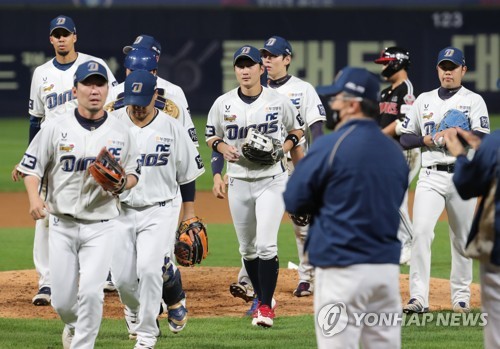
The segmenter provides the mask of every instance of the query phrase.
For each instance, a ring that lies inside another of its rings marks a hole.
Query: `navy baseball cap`
[[[52,32],[56,29],[61,28],[66,30],[70,32],[71,33],[76,33],[76,27],[73,20],[69,17],[68,16],[60,15],[52,20],[50,23],[50,26],[49,31],[52,36]]]
[[[152,51],[159,56],[161,55],[161,45],[153,36],[145,35],[139,35],[135,40],[133,44],[131,45],[126,46],[122,49],[124,54],[128,54],[131,50],[140,48],[147,49]]]
[[[249,58],[256,63],[262,64],[262,61],[260,51],[256,48],[252,46],[248,45],[245,45],[240,48],[234,53],[233,60],[233,66],[236,65],[237,60],[240,58],[245,57]]]
[[[463,53],[460,49],[453,47],[446,47],[439,52],[437,61],[437,65],[444,61],[450,61],[455,64],[465,66],[465,58]]]
[[[267,40],[263,48],[260,49],[261,53],[264,50],[269,52],[273,55],[277,56],[284,55],[292,55],[292,48],[290,43],[285,39],[279,36],[273,36]]]
[[[125,67],[131,70],[145,70],[150,71],[158,68],[158,62],[156,58],[156,54],[152,51],[148,49],[142,48],[138,48],[130,51],[125,58],[124,63]]]
[[[134,105],[144,107],[150,104],[156,90],[156,83],[157,79],[156,76],[145,70],[135,70],[128,75],[125,80],[124,93],[124,105]]]
[[[108,77],[106,68],[98,62],[94,61],[87,61],[87,62],[80,64],[77,69],[74,76],[74,80],[75,86],[77,82],[82,82],[89,77],[93,75],[98,75],[103,77],[108,82]]]
[[[364,68],[352,67],[346,66],[337,75],[335,80],[332,85],[320,86],[316,88],[318,95],[329,96],[336,95],[341,92],[345,92],[352,95],[373,101],[379,101],[379,93],[380,85],[378,77]]]

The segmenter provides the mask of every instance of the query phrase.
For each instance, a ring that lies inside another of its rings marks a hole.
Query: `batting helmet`
[[[380,64],[387,64],[387,66],[381,73],[382,76],[388,78],[395,74],[397,72],[403,69],[407,70],[411,64],[410,57],[410,53],[406,49],[399,47],[389,47],[384,49],[381,53],[380,57],[373,62]]]
[[[130,51],[125,58],[124,65],[127,69],[134,71],[135,70],[145,70],[149,71],[154,70],[158,68],[158,64],[155,53],[148,49],[141,48],[137,48]]]

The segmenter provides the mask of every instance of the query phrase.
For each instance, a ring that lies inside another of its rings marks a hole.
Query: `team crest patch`
[[[430,113],[422,116],[423,119],[431,119],[433,116],[433,112]]]
[[[480,119],[481,128],[488,129],[490,128],[489,124],[489,120],[487,116],[481,116]]]
[[[230,122],[234,122],[236,120],[237,116],[233,114],[234,115],[226,115],[225,113],[224,117],[224,121]]]
[[[64,152],[72,152],[75,146],[74,144],[70,143],[60,143],[59,146],[59,151]]]
[[[51,84],[48,86],[43,87],[43,91],[45,92],[49,92],[54,88],[54,84]]]

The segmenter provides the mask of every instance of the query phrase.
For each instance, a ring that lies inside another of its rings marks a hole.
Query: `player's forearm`
[[[29,144],[40,130],[41,128],[41,122],[42,118],[36,117],[32,115],[30,115],[30,119],[29,138]]]
[[[182,219],[183,221],[194,217],[196,216],[195,209],[194,201],[186,201],[188,202],[183,202],[182,207],[183,214],[182,215]]]
[[[410,149],[424,147],[433,145],[432,141],[432,137],[429,135],[422,137],[417,135],[411,134],[402,134],[400,138],[400,143],[402,147],[406,150]],[[430,140],[431,144],[428,144]]]
[[[313,140],[317,140],[316,139],[324,134],[323,130],[323,126],[324,122],[322,121],[318,121],[309,126],[311,132],[312,138]]]
[[[34,203],[35,201],[40,199],[39,190],[40,179],[37,177],[32,175],[28,175],[24,177],[24,182],[30,203]]]
[[[297,146],[300,140],[303,136],[304,134],[303,130],[299,129],[297,129],[289,132],[283,144],[283,150],[285,154],[290,151],[295,147]]]
[[[138,182],[138,178],[134,175],[130,174],[128,175],[127,176],[127,184],[126,182],[125,190],[127,190],[131,189],[136,186]]]

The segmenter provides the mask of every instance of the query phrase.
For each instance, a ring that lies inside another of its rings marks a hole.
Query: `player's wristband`
[[[215,151],[212,153],[211,164],[213,176],[215,176],[217,174],[221,174],[224,167],[224,160],[223,156],[219,152]]]
[[[288,134],[286,138],[285,137],[285,142],[289,140],[293,143],[293,147],[292,148],[296,147],[300,140],[298,136],[294,134]]]
[[[222,139],[218,139],[216,140],[212,143],[212,147],[213,151],[218,152],[217,147],[220,143],[225,143]]]

